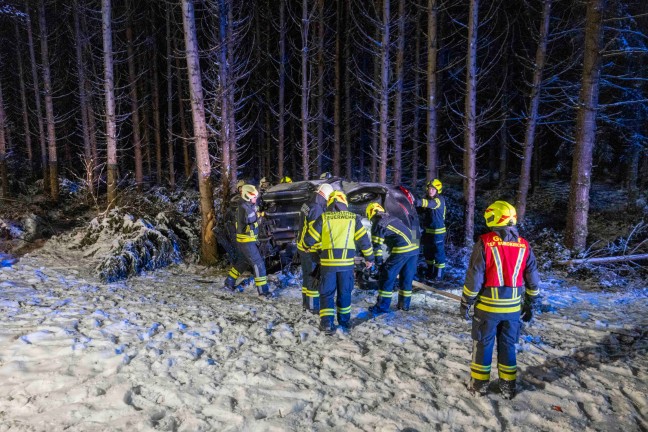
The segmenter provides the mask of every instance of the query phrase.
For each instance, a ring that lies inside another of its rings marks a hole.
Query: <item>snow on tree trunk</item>
[[[104,66],[104,83],[106,119],[107,173],[107,190],[108,208],[112,207],[115,203],[117,196],[117,174],[118,170],[117,161],[117,148],[116,125],[115,102],[114,76],[113,63],[112,37],[111,0],[102,0],[102,23]]]
[[[476,110],[477,54],[478,9],[479,0],[470,0],[470,7],[468,29],[468,45],[466,71],[465,118],[464,147],[463,172],[464,176],[463,182],[465,211],[465,231],[464,242],[466,247],[471,247],[473,243],[475,203],[476,175]]]
[[[437,36],[438,28],[437,20],[438,12],[437,0],[428,0],[428,21],[427,52],[427,157],[426,180],[429,181],[437,177],[437,161],[438,157],[437,130],[437,66],[438,40]]]
[[[576,127],[577,132],[574,152],[565,238],[566,246],[575,250],[581,250],[585,249],[588,230],[589,193],[591,181],[592,159],[596,133],[596,116],[598,108],[599,88],[601,69],[601,59],[602,17],[605,6],[605,0],[589,0],[587,4],[585,39],[582,80],[578,108]]]
[[[211,173],[211,167],[208,147],[207,132],[204,108],[204,102],[195,23],[193,0],[182,0],[182,10],[187,62],[190,88],[196,158],[201,206],[201,262],[208,265],[215,263],[217,257],[216,242],[213,232],[215,221],[212,186],[210,177]]]
[[[38,5],[39,13],[39,20],[43,79],[45,98],[45,104],[47,128],[49,171],[49,180],[50,194],[53,201],[57,203],[59,196],[58,167],[55,126],[55,120],[53,102],[53,94],[47,37],[47,33],[44,0],[40,0]]]
[[[133,45],[133,33],[132,24],[129,24],[126,30],[129,80],[129,90],[131,106],[132,131],[133,137],[134,158],[135,166],[135,180],[137,189],[141,190],[143,182],[142,147],[141,132],[141,125],[139,113],[139,103],[137,87],[138,76],[135,63],[135,55]]]
[[[518,222],[523,222],[525,216],[528,192],[531,174],[531,170],[536,127],[538,122],[538,110],[540,102],[543,69],[545,64],[552,0],[544,0],[544,4],[540,32],[540,37],[536,52],[532,86],[529,101],[529,108],[525,132],[524,152],[523,153],[521,171],[517,195],[516,207],[518,218]]]
[[[394,138],[393,161],[393,183],[399,185],[402,181],[402,150],[403,128],[403,103],[404,81],[404,66],[405,44],[405,0],[399,0],[398,21],[398,34],[396,50],[396,60],[395,71],[396,79],[394,105]]]

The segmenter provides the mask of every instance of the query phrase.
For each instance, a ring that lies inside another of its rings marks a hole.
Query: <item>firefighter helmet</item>
[[[348,207],[348,203],[346,195],[341,191],[337,190],[334,190],[329,196],[327,204],[327,206],[331,206],[332,205],[336,202],[343,204]]]
[[[254,185],[252,185],[246,184],[242,186],[241,192],[241,196],[244,200],[249,202],[252,198],[258,197],[259,193]]]
[[[239,188],[239,190],[247,183],[243,180],[238,180],[236,186],[238,190]]]
[[[367,206],[366,211],[366,215],[369,220],[371,220],[373,216],[375,216],[376,213],[381,212],[385,212],[384,208],[378,203],[376,202],[372,202]]]
[[[334,192],[333,188],[330,184],[326,183],[322,183],[318,188],[316,192],[326,200],[328,200],[329,196]]]
[[[332,178],[332,174],[329,172],[325,172],[321,174],[319,178],[322,180],[324,180]]]
[[[292,183],[292,179],[290,178],[291,177],[285,176],[281,178],[280,183]]]
[[[439,194],[442,192],[442,182],[438,179],[433,179],[435,180],[431,180],[426,183],[426,188],[429,189],[433,187],[436,189]]]
[[[506,201],[496,201],[487,208],[484,214],[487,227],[496,227],[517,225],[517,215],[515,207]]]
[[[269,187],[270,184],[266,177],[262,177],[264,178],[261,178],[259,186],[262,188]]]

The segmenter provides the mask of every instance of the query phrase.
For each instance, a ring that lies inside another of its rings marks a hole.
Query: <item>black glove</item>
[[[378,267],[382,266],[384,262],[383,257],[381,256],[376,256],[374,262],[375,266]]]
[[[521,320],[524,322],[528,322],[532,319],[533,315],[533,305],[530,303],[525,302],[522,307],[521,316]]]
[[[469,312],[470,310],[470,305],[469,305],[462,300],[460,307],[460,317],[466,320],[466,321],[470,321],[471,319]]]

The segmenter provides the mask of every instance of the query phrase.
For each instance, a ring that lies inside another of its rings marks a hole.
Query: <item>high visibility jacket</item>
[[[390,254],[418,254],[419,247],[412,239],[413,236],[411,230],[400,220],[386,213],[378,213],[372,219],[371,239],[374,251],[374,256],[379,257],[383,255],[382,247],[383,243],[387,248]]]
[[[483,234],[474,246],[466,276],[463,293],[464,301],[469,305],[475,304],[475,309],[492,314],[519,314],[523,295],[526,302],[533,303],[539,296],[539,278],[536,259],[528,242],[519,236],[515,227],[499,227],[487,234]]]
[[[417,207],[426,209],[423,224],[426,234],[446,234],[445,220],[446,210],[446,205],[444,197],[437,193],[434,198],[422,199],[415,199],[415,206]]]
[[[314,199],[310,204],[303,204],[300,211],[302,219],[302,224],[298,238],[297,245],[298,250],[306,253],[309,249],[304,243],[304,238],[309,229],[313,225],[315,221],[326,209],[326,200],[321,195],[317,194]],[[320,245],[315,244],[312,249],[317,250]]]
[[[236,239],[238,243],[256,242],[258,237],[258,217],[255,205],[242,200],[237,210],[236,225]]]
[[[357,245],[367,260],[373,261],[373,255],[371,242],[368,233],[362,224],[360,216],[348,211],[333,211],[329,210],[320,215],[309,229],[304,238],[304,244],[309,248],[313,247],[316,243],[320,243],[319,252],[322,271],[342,271],[352,269],[354,265],[354,260]]]

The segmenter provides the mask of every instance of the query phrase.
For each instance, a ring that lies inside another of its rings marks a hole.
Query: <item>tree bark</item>
[[[476,112],[477,52],[478,10],[479,0],[470,0],[470,6],[468,32],[468,44],[466,72],[465,116],[464,151],[464,158],[463,162],[464,178],[465,228],[464,242],[466,247],[471,247],[473,243],[475,203],[476,175]]]
[[[333,153],[332,174],[339,177],[341,170],[341,108],[341,94],[342,90],[341,85],[341,73],[342,53],[341,49],[342,29],[342,19],[343,1],[337,0],[337,20],[336,27],[334,77],[334,134]]]
[[[91,194],[94,194],[94,164],[92,160],[92,153],[90,141],[90,137],[86,88],[85,65],[83,60],[84,42],[84,38],[81,31],[78,0],[75,0],[73,7],[73,15],[75,38],[75,47],[77,74],[79,93],[79,106],[81,113],[82,133],[84,153],[84,166],[87,185]]]
[[[49,170],[49,179],[50,193],[52,201],[57,202],[59,198],[58,167],[55,126],[55,120],[53,102],[51,75],[47,37],[47,32],[45,14],[44,0],[39,0],[39,19],[42,65],[43,80],[45,95],[45,104],[47,127]]]
[[[231,171],[231,182],[232,186],[236,185],[238,177],[238,147],[236,117],[236,104],[235,102],[236,88],[235,78],[233,74],[233,69],[236,62],[234,55],[235,44],[233,32],[234,20],[232,2],[229,0],[227,19],[227,58],[228,62],[227,73],[228,78],[227,80],[228,86],[226,92],[228,107],[229,134],[228,139],[230,147]]]
[[[5,131],[6,119],[1,79],[0,82],[0,185],[2,188],[2,198],[9,198],[9,186],[7,170],[7,145]]]
[[[117,148],[116,125],[115,102],[114,77],[113,58],[112,39],[111,0],[102,0],[102,23],[104,66],[104,82],[106,121],[107,169],[107,190],[108,208],[114,207],[117,197],[117,174],[118,170],[117,161]]]
[[[137,189],[141,191],[143,180],[142,145],[141,136],[141,125],[139,113],[139,103],[137,87],[138,77],[135,64],[135,56],[133,44],[133,34],[132,25],[130,22],[126,30],[128,63],[129,81],[129,88],[131,107],[132,128],[135,166],[135,181]]]
[[[301,148],[303,180],[309,180],[309,154],[308,131],[309,115],[308,111],[309,97],[308,61],[309,45],[308,37],[309,33],[308,0],[302,0],[302,11],[301,34],[302,40],[301,63],[301,125],[302,129],[301,134]]]
[[[30,13],[29,1],[25,1],[25,9],[28,40],[28,44],[31,66],[32,80],[34,91],[34,96],[39,137],[39,141],[41,153],[41,167],[44,186],[44,191],[49,191],[49,178],[48,161],[46,137],[44,125],[43,113],[40,89],[40,82],[38,76],[38,67],[36,60],[35,51]]]
[[[438,157],[437,128],[437,68],[438,40],[437,36],[438,30],[438,9],[437,0],[428,0],[428,13],[427,56],[427,157],[426,178],[427,182],[437,177],[438,173],[437,161]]]
[[[545,64],[552,0],[544,0],[544,4],[540,32],[540,36],[535,58],[533,81],[529,99],[529,111],[527,119],[525,134],[524,150],[516,202],[516,207],[519,223],[523,222],[525,216],[528,192],[531,174],[532,161],[536,127],[538,122],[538,111],[539,107],[542,82],[543,69]]]
[[[419,160],[419,137],[420,133],[419,129],[420,115],[419,102],[420,96],[420,73],[419,69],[420,65],[420,45],[421,41],[420,34],[421,33],[420,24],[419,8],[416,8],[415,18],[416,24],[415,37],[415,56],[414,69],[413,120],[411,137],[412,147],[412,175],[410,185],[413,190],[416,189],[418,182]]]
[[[189,135],[186,120],[184,105],[184,94],[182,80],[182,69],[180,65],[179,57],[176,57],[176,76],[177,82],[178,104],[181,132],[181,138],[183,145],[183,155],[184,171],[186,180],[189,181],[191,177],[191,171],[192,165],[189,152],[189,143],[188,139]]]
[[[171,21],[170,11],[171,5],[167,3],[165,13],[166,48],[166,73],[167,95],[167,117],[166,121],[167,135],[167,149],[168,171],[168,182],[171,190],[175,189],[175,154],[174,147],[173,124],[173,81],[172,58],[172,48]]]
[[[394,103],[394,137],[393,160],[393,184],[398,185],[402,184],[402,151],[403,129],[403,103],[404,81],[404,65],[405,43],[405,0],[399,0],[398,21],[398,34],[396,52],[396,62],[395,69],[396,79]]]
[[[287,29],[285,15],[285,4],[286,0],[279,0],[280,6],[280,32],[279,39],[280,55],[279,66],[279,86],[278,90],[279,94],[278,101],[279,105],[278,110],[278,175],[281,179],[284,175],[284,170],[285,152],[284,148],[285,140],[285,84],[286,68],[285,64],[286,60],[286,45]]]
[[[352,137],[351,121],[354,116],[352,109],[352,93],[351,82],[352,78],[351,69],[351,49],[350,30],[346,29],[345,33],[344,46],[345,69],[344,70],[344,90],[345,94],[344,107],[344,124],[345,132],[344,136],[345,144],[346,166],[345,176],[348,181],[352,180],[353,170]],[[349,7],[344,8],[345,2],[340,0],[341,7],[344,11],[344,19],[345,27],[349,20]],[[364,161],[364,154],[361,148],[359,153]]]
[[[322,171],[322,165],[324,149],[324,110],[325,92],[324,88],[325,70],[324,45],[325,32],[324,11],[324,0],[317,0],[318,17],[317,58],[318,84],[317,107],[317,131],[316,160],[315,173],[319,176]]]
[[[153,116],[153,125],[154,129],[156,169],[156,183],[161,186],[163,177],[162,148],[161,123],[160,114],[160,102],[159,73],[157,65],[157,50],[155,50],[153,56],[152,62],[153,72],[152,106]]]
[[[216,241],[213,231],[215,223],[215,214],[213,202],[213,195],[211,181],[211,168],[204,108],[204,102],[196,34],[193,0],[182,0],[183,21],[190,89],[196,158],[196,163],[198,171],[198,180],[201,199],[201,263],[208,265],[215,264],[217,257]]]
[[[29,165],[30,177],[31,175],[31,171],[34,167],[33,154],[31,135],[29,124],[27,96],[24,75],[22,55],[22,49],[20,41],[20,35],[18,21],[15,21],[15,28],[18,73],[19,79],[23,126],[25,139],[25,144]]]
[[[390,0],[383,0],[383,16],[381,32],[382,36],[380,48],[381,60],[381,68],[379,92],[380,102],[379,131],[380,129],[379,168],[379,174],[378,181],[382,183],[387,183],[388,141],[389,136],[388,132],[389,118],[389,81],[390,59],[389,53],[390,41]]]
[[[230,139],[229,103],[229,99],[227,95],[230,89],[229,85],[228,66],[227,28],[227,22],[228,14],[225,0],[219,0],[219,35],[220,39],[219,56],[219,72],[220,96],[219,101],[221,109],[221,130],[222,152],[222,161],[221,178],[223,199],[226,201],[232,187],[232,167],[233,151],[235,154],[236,149],[232,147]]]
[[[601,70],[601,61],[602,17],[605,6],[605,0],[588,0],[586,18],[585,41],[582,78],[576,126],[577,133],[572,168],[572,172],[565,238],[566,246],[571,249],[580,250],[585,249],[588,230],[589,193],[591,180],[592,158],[596,132],[596,116],[598,108],[599,86]]]

